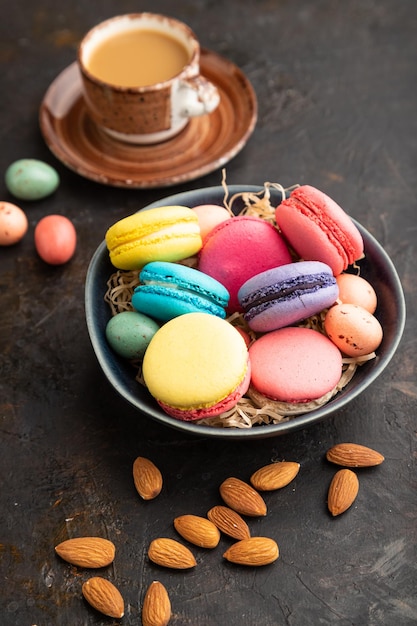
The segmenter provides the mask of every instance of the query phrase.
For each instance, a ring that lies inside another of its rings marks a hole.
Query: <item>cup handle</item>
[[[179,108],[181,117],[187,118],[200,116],[207,113],[210,113],[216,109],[220,101],[220,95],[216,87],[210,82],[200,75],[181,81],[178,92],[178,99],[180,104]]]

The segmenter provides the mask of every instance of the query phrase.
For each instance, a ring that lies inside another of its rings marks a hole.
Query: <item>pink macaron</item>
[[[340,379],[342,371],[342,357],[340,351],[326,336],[319,332],[308,328],[298,327],[286,327],[266,334],[255,341],[249,349],[249,354],[252,372],[251,377],[251,383],[256,390],[268,398],[279,401],[295,403],[303,403],[318,399],[333,389]]]
[[[199,270],[213,277],[226,287],[230,295],[228,311],[230,313],[242,310],[237,295],[240,288],[249,278],[263,271],[291,262],[291,256],[287,246],[277,229],[271,224],[260,218],[252,216],[237,216],[221,223],[208,234],[199,255]]]
[[[275,213],[276,221],[285,238],[302,260],[316,260],[324,262],[331,267],[334,275],[338,275],[350,265],[363,256],[363,239],[358,229],[346,212],[333,200],[328,196],[312,186],[306,185],[297,188],[291,193],[290,197],[282,201],[277,207]]]

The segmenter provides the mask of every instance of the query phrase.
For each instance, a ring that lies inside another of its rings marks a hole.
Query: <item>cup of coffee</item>
[[[78,52],[78,63],[81,73],[84,99],[89,114],[95,123],[116,139],[139,144],[150,144],[167,140],[181,131],[192,117],[210,113],[218,106],[220,98],[217,88],[200,73],[200,45],[195,35],[189,27],[176,19],[152,13],[137,13],[113,17],[99,24],[87,33],[81,42]]]

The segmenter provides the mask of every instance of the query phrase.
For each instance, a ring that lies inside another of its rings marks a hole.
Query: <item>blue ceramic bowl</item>
[[[123,398],[137,409],[140,415],[149,418],[173,428],[198,436],[231,439],[255,439],[281,435],[306,427],[337,413],[372,384],[387,366],[395,353],[403,333],[405,322],[405,303],[401,284],[393,263],[376,239],[359,224],[355,222],[363,237],[366,257],[361,263],[361,275],[373,285],[378,297],[378,308],[376,314],[384,330],[383,340],[377,351],[377,357],[358,368],[349,384],[324,406],[280,424],[256,426],[250,429],[225,428],[209,427],[177,420],[164,413],[146,389],[135,381],[135,372],[131,365],[113,352],[105,339],[105,328],[110,317],[110,310],[104,299],[108,279],[115,270],[111,264],[105,242],[98,247],[89,265],[86,281],[85,300],[87,325],[93,348],[103,372],[112,386]],[[177,204],[191,207],[203,204],[223,204],[224,190],[221,186],[200,189],[169,196],[144,208],[143,210],[160,206]],[[229,197],[240,192],[260,192],[263,188],[255,186],[234,186],[229,186]],[[276,206],[281,200],[281,194],[271,189],[271,204]]]

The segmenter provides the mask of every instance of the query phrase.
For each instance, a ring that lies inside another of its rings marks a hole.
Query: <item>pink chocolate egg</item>
[[[340,378],[342,370],[342,357],[338,348],[323,334],[313,329],[297,327],[287,327],[264,334],[251,345],[249,352],[252,374],[251,383],[256,390],[267,397],[279,401],[297,403],[308,402],[319,398],[333,389],[337,384]]]
[[[70,220],[64,216],[60,215],[48,215],[40,220],[36,226],[34,236],[36,249],[40,257],[47,263],[53,265],[60,265],[69,261],[75,252],[76,246],[76,231],[74,226]]]
[[[369,282],[363,278],[357,275],[345,273],[342,273],[335,278],[339,288],[339,295],[338,299],[343,303],[356,304],[364,308],[371,313],[375,312],[377,305],[377,298],[375,290]]]
[[[25,212],[14,204],[7,202],[0,202],[0,245],[3,246],[13,245],[22,239],[26,233],[28,228],[28,221]]]
[[[374,352],[378,347],[382,341],[383,333],[381,325],[375,316],[359,305],[347,303],[345,303],[335,305],[329,309],[326,315],[324,323],[325,330],[330,340],[340,349],[342,353],[350,357],[361,356]]]

